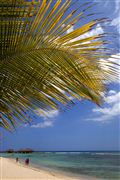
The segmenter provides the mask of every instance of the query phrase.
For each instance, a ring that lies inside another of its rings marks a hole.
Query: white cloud
[[[105,107],[103,108],[95,108],[91,111],[94,113],[92,117],[88,118],[87,120],[93,121],[104,122],[108,122],[114,119],[115,118],[119,118],[120,114],[120,92],[117,92],[113,90],[110,90],[107,97],[104,97],[105,105]]]
[[[43,121],[43,122],[32,125],[30,126],[33,128],[41,128],[52,127],[54,122],[50,120],[48,121]]]
[[[120,92],[116,93],[115,93],[104,98],[106,103],[110,104],[117,103],[115,102],[119,103],[120,97]]]
[[[104,9],[108,7],[109,7],[109,4],[111,8],[111,12],[109,16],[110,19],[113,19],[111,23],[108,25],[115,26],[119,34],[120,32],[120,7],[119,9],[120,5],[120,0],[105,0],[104,3],[100,3],[103,1],[101,0],[94,0],[94,2],[97,2],[102,4],[99,5],[102,5]]]
[[[40,109],[41,110],[37,109],[39,110],[36,110],[36,114],[39,116],[44,118],[45,119],[49,118],[53,118],[57,116],[58,116],[59,112],[58,110],[51,110],[47,111],[43,110]]]
[[[92,30],[78,37],[81,38],[79,39],[90,37],[96,35],[98,35],[104,33],[104,31],[100,24],[97,24],[96,28],[95,28]]]
[[[107,93],[110,95],[116,94],[116,91],[112,90],[111,90]]]
[[[120,32],[120,9],[119,11],[120,4],[120,0],[116,0],[114,1],[115,5],[114,16],[114,18],[111,23],[111,26],[115,26],[119,34]]]
[[[115,0],[115,13],[119,13],[120,1],[120,0]]]
[[[37,115],[42,118],[42,122],[40,122],[36,124],[31,125],[32,128],[41,128],[52,127],[55,121],[55,116],[56,118],[59,114],[59,111],[57,110],[51,110],[47,111],[39,109],[37,109],[36,112]]]
[[[68,42],[73,42],[78,40],[86,38],[97,35],[105,33],[104,32],[104,31],[100,24],[97,24],[97,25],[94,29],[89,31],[89,32],[82,34],[84,35],[78,36],[78,37],[71,40]],[[67,30],[67,33],[69,33],[73,31],[74,30],[74,26],[71,27],[71,28]],[[89,40],[88,43],[90,42]]]
[[[113,19],[111,23],[111,26],[115,26],[119,34],[120,32],[120,17],[117,17]]]

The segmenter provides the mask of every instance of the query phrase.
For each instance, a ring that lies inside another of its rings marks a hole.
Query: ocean
[[[41,168],[45,169],[69,174],[70,176],[77,177],[81,175],[89,176],[98,178],[111,180],[120,179],[120,153],[118,152],[33,152],[35,153],[25,154],[17,154],[19,153],[7,154],[8,153],[2,154],[1,152],[1,156],[13,158],[19,157],[19,158],[23,163],[26,158],[30,158],[30,165],[31,165],[37,168]]]

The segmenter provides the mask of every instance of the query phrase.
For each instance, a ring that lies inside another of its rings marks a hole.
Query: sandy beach
[[[15,160],[13,160],[1,157],[0,160],[0,180],[4,180],[7,179],[5,180],[11,179],[9,180],[16,179],[20,179],[18,180],[23,179],[21,180],[27,179],[31,179],[35,180],[33,179],[48,180],[79,180],[77,179],[82,180],[88,180],[88,178],[81,178],[83,177],[77,178],[69,177],[65,175],[48,171],[42,170],[38,170],[31,167],[26,166],[20,163],[16,163]],[[94,178],[89,178],[90,179],[92,180]]]
[[[49,172],[42,170],[38,171],[34,169],[33,169],[30,167],[26,167],[23,165],[12,160],[4,158],[0,158],[0,164],[1,174],[0,172],[1,176],[0,178],[1,180],[10,179],[36,179],[47,180],[51,179],[49,180],[53,180],[62,179],[60,180],[66,179],[66,180],[70,179],[70,178],[57,174],[53,174]]]

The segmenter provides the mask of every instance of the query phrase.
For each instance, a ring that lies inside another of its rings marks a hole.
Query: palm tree
[[[21,121],[26,122],[30,121],[31,115],[35,113],[38,107],[42,114],[45,110],[56,109],[69,103],[72,102],[71,97],[75,99],[85,98],[99,105],[101,101],[102,94],[105,90],[104,83],[112,78],[116,75],[116,69],[113,63],[107,60],[110,55],[110,51],[104,48],[105,44],[107,43],[104,39],[105,34],[99,34],[86,37],[84,34],[95,28],[97,24],[102,23],[107,19],[94,19],[87,22],[80,26],[79,23],[83,19],[94,14],[85,15],[87,9],[92,8],[90,3],[85,4],[85,8],[81,7],[81,13],[79,7],[76,8],[75,1],[69,0],[62,1],[60,0],[44,0],[40,1],[30,0],[2,0],[0,3],[0,45],[1,49],[0,56],[0,108],[1,112],[0,119],[1,117],[0,126],[8,130],[12,131],[17,124]],[[71,27],[75,27],[73,31],[69,31]],[[104,59],[101,64],[101,59]]]

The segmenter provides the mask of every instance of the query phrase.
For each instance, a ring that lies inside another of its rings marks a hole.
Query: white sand
[[[6,158],[2,158],[1,156],[0,161],[0,180],[6,180],[4,179],[8,180],[8,179],[12,180],[16,179],[21,180],[28,179],[37,180],[35,179],[44,180],[79,180],[77,179],[82,180],[86,180],[90,179],[93,180],[93,178],[77,178],[69,177],[59,173],[60,174],[56,173],[43,170],[39,170],[20,164],[21,163],[16,163],[15,160],[8,159]]]
[[[36,169],[32,167],[24,165],[20,163],[16,163],[14,159],[11,159],[0,157],[0,180],[8,180],[8,179],[12,180],[16,179],[21,180],[29,179],[36,180],[36,179],[43,180],[96,180],[96,178],[85,176],[75,177],[71,177],[63,174],[57,173],[50,171],[40,169]]]

